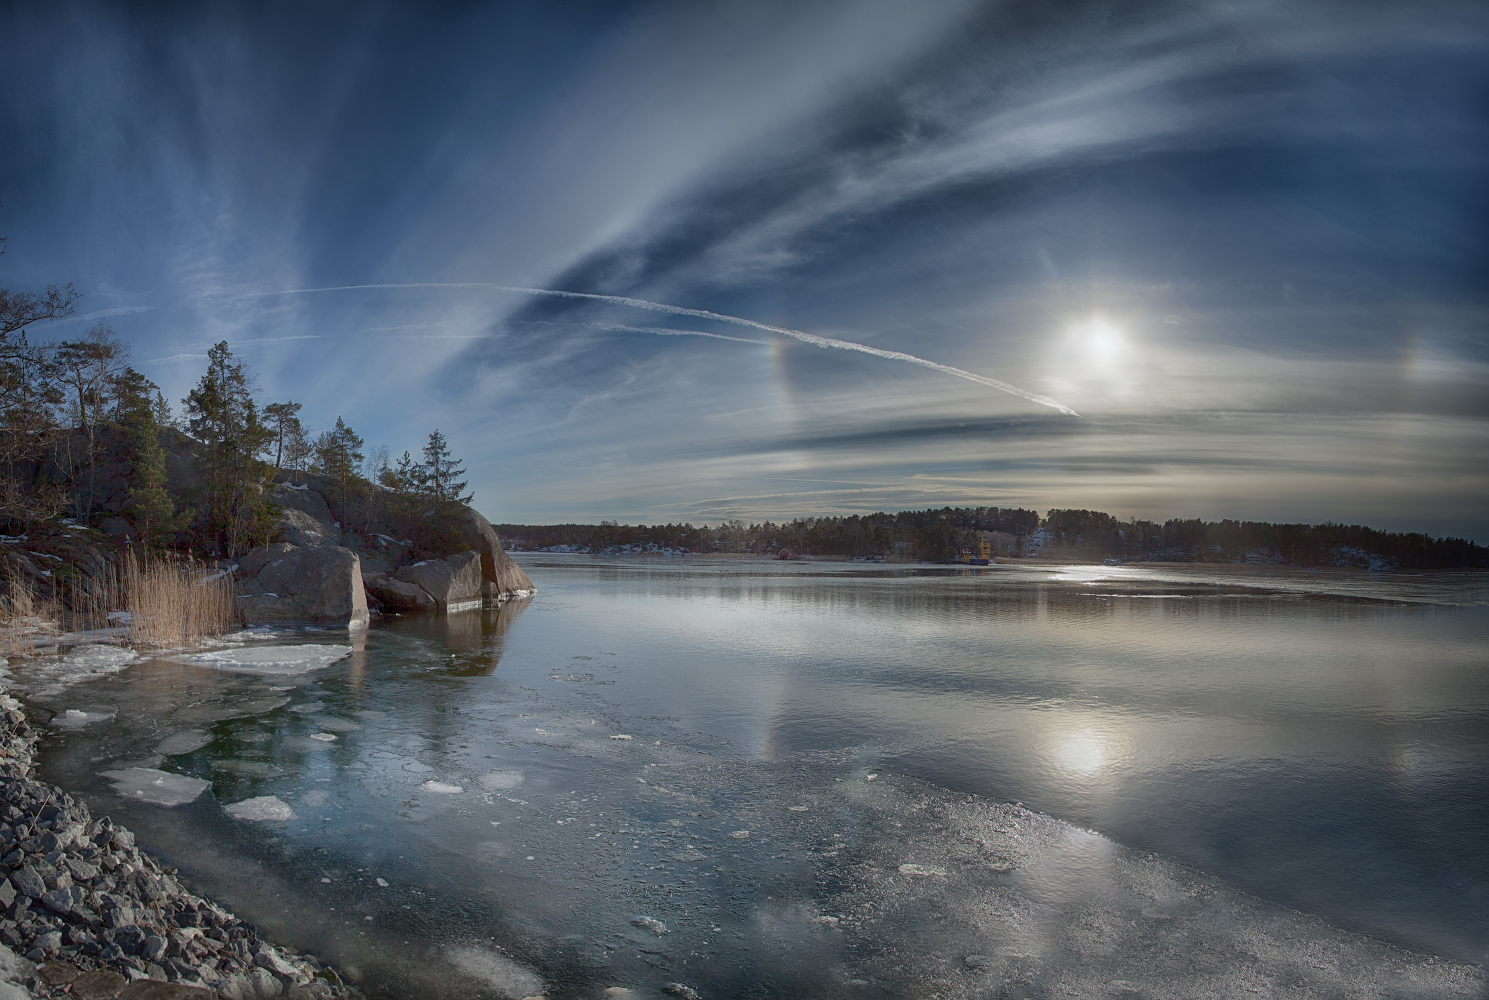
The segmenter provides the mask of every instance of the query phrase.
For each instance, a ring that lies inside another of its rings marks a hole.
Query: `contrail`
[[[532,295],[607,302],[660,313],[706,319],[771,332],[825,349],[830,348],[864,353],[889,360],[902,361],[958,377],[1017,396],[1072,416],[1080,416],[1077,412],[1051,397],[1029,392],[1011,384],[898,351],[889,351],[835,338],[830,338],[715,312],[652,302],[631,297],[483,283],[384,283],[287,290],[265,294],[298,294],[356,290],[410,288],[483,288]]]
[[[730,336],[709,332],[692,330],[681,330],[673,328],[640,327],[617,324],[593,324],[594,328],[653,334],[664,336],[694,336],[750,344],[770,346],[770,342]]]

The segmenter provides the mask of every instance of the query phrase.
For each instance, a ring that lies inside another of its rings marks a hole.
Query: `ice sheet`
[[[539,996],[545,993],[545,985],[535,974],[508,958],[491,950],[477,946],[448,947],[446,954],[453,966],[472,978],[498,991],[501,995],[516,998]]]
[[[89,644],[76,647],[58,656],[34,659],[12,669],[14,680],[11,686],[39,698],[55,696],[74,684],[120,671],[139,659],[139,654],[127,648],[111,645]]]
[[[166,806],[176,806],[194,801],[210,786],[210,782],[152,768],[133,767],[120,770],[103,771],[99,773],[111,782],[119,795],[137,801]]]
[[[210,667],[233,672],[267,675],[292,675],[305,673],[328,666],[351,653],[351,646],[324,644],[298,644],[293,645],[227,649],[173,657],[174,661]]]
[[[223,809],[230,817],[245,821],[289,821],[297,818],[290,806],[274,795],[252,798],[228,805]]]

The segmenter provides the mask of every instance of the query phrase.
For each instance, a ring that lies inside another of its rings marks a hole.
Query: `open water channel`
[[[534,555],[518,557],[539,588],[536,599],[453,616],[382,620],[362,635],[324,629],[241,634],[215,654],[138,657],[98,647],[11,668],[7,681],[56,732],[42,747],[41,772],[127,825],[194,884],[287,943],[340,965],[372,992],[394,997],[597,997],[616,986],[650,998],[677,982],[708,1000],[740,996],[1483,996],[1489,935],[1489,588],[1482,574],[1386,575],[1125,567],[890,567],[850,564]]]

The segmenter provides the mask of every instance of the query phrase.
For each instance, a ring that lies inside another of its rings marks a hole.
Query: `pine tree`
[[[267,531],[271,513],[262,488],[268,468],[257,458],[273,434],[260,421],[258,409],[252,397],[253,380],[241,361],[235,360],[224,340],[210,349],[208,370],[183,402],[191,434],[206,446],[202,464],[205,475],[204,505],[197,515],[203,543],[213,550],[232,556],[251,548]]]
[[[176,533],[191,519],[191,512],[178,513],[165,488],[166,477],[165,454],[159,443],[159,415],[162,411],[163,396],[155,385],[131,367],[114,380],[111,417],[124,433],[129,453],[129,488],[125,511],[134,527],[137,538],[148,546],[170,545]],[[169,409],[167,404],[163,409],[169,419]]]
[[[315,448],[320,471],[327,476],[338,481],[342,498],[341,517],[343,524],[350,522],[350,513],[348,505],[349,487],[363,458],[361,449],[365,441],[345,424],[342,418],[338,416],[334,430],[324,432],[317,438]]]
[[[292,441],[297,434],[304,435],[297,415],[303,404],[291,402],[267,404],[264,409],[265,420],[274,435],[275,457],[275,470],[281,469],[287,440]]]
[[[428,443],[423,450],[424,460],[423,466],[424,476],[423,491],[440,507],[450,503],[469,504],[473,495],[461,496],[468,484],[458,478],[466,473],[460,462],[451,456],[446,440],[438,428],[431,433]]]

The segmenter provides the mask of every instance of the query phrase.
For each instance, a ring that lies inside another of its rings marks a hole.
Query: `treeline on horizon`
[[[660,551],[778,556],[783,550],[795,556],[942,562],[956,562],[978,553],[985,539],[996,556],[1104,560],[1278,564],[1307,567],[1332,566],[1401,570],[1489,567],[1489,549],[1464,539],[1382,531],[1360,525],[1290,524],[1227,520],[1171,519],[1163,523],[1136,519],[1123,521],[1100,511],[1053,509],[1043,516],[1031,509],[990,507],[944,508],[747,524],[737,519],[717,526],[682,524],[624,526],[608,520],[596,525],[496,525],[505,547],[515,551],[547,550],[604,553]]]

